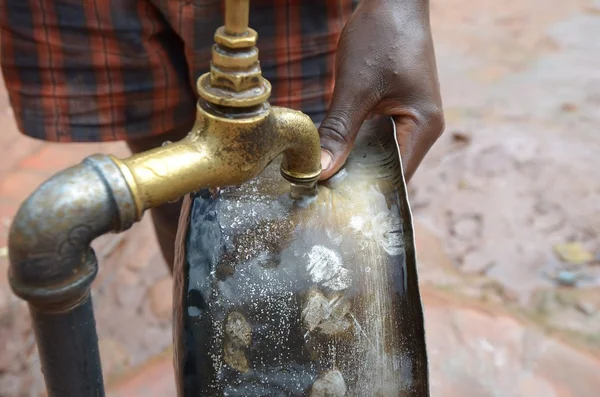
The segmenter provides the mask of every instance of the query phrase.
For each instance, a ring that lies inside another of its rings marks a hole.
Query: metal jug
[[[175,365],[179,396],[428,396],[427,364],[422,311],[419,293],[411,215],[392,120],[380,117],[366,122],[345,167],[333,178],[318,187],[318,195],[291,199],[288,185],[280,176],[277,161],[268,166],[259,177],[241,186],[224,189],[217,194],[204,190],[186,197],[180,220],[174,273],[175,281]]]

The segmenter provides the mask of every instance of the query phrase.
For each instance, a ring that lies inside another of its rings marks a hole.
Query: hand
[[[406,179],[410,179],[425,155],[443,131],[444,123],[434,51],[429,20],[429,0],[362,0],[341,33],[336,56],[336,82],[332,101],[327,115],[319,128],[321,138],[323,171],[321,179],[328,179],[342,167],[351,151],[356,134],[369,113],[392,116],[396,123],[397,133]]]

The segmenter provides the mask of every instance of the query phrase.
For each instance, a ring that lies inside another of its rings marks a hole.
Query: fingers
[[[352,81],[341,78],[337,80],[329,112],[319,128],[322,151],[321,157],[322,167],[321,181],[327,179],[334,175],[344,164],[352,148],[356,135],[362,124],[369,114],[370,110],[376,106],[379,101],[375,93],[364,94],[365,90],[361,86],[361,82],[356,78]]]
[[[400,148],[405,177],[407,182],[411,179],[418,167],[429,150],[442,133],[444,129],[444,118],[440,107],[440,110],[428,112],[424,115],[418,117],[410,116],[396,116],[394,119],[396,126],[396,136]]]

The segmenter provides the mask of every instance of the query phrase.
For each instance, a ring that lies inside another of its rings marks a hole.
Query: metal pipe
[[[236,36],[240,36],[247,33],[249,21],[249,0],[226,0],[225,11],[225,32],[230,35]]]
[[[38,349],[49,396],[73,397],[90,396],[98,397],[104,395],[104,389],[101,365],[98,349],[98,341],[91,297],[88,293],[84,301],[70,311],[62,313],[47,312],[31,306],[31,316],[33,320]]]
[[[42,368],[46,382],[49,397],[93,397],[104,396],[102,376],[96,331],[90,294],[90,286],[98,270],[95,255],[89,244],[97,237],[112,231],[120,231],[129,228],[136,219],[136,209],[134,199],[119,169],[108,156],[96,155],[86,159],[80,164],[59,173],[39,187],[21,206],[12,223],[9,235],[9,281],[14,293],[29,302]]]

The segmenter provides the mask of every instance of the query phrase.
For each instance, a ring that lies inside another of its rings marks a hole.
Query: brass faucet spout
[[[287,108],[272,107],[273,116],[276,121],[276,128],[279,132],[282,138],[286,143],[286,149],[282,160],[281,169],[282,174],[289,182],[307,183],[316,182],[321,174],[320,152],[320,143],[318,131],[312,120],[308,116],[301,112],[292,110]]]
[[[251,117],[235,119],[222,117],[209,109],[199,105],[197,122],[186,138],[178,142],[166,144],[162,147],[138,154],[123,160],[111,158],[119,167],[131,190],[136,203],[139,218],[145,210],[173,201],[190,192],[205,188],[223,187],[241,184],[259,175],[270,162],[283,153],[281,168],[282,176],[295,185],[314,186],[321,172],[319,135],[315,126],[308,116],[290,109],[274,107]]]

